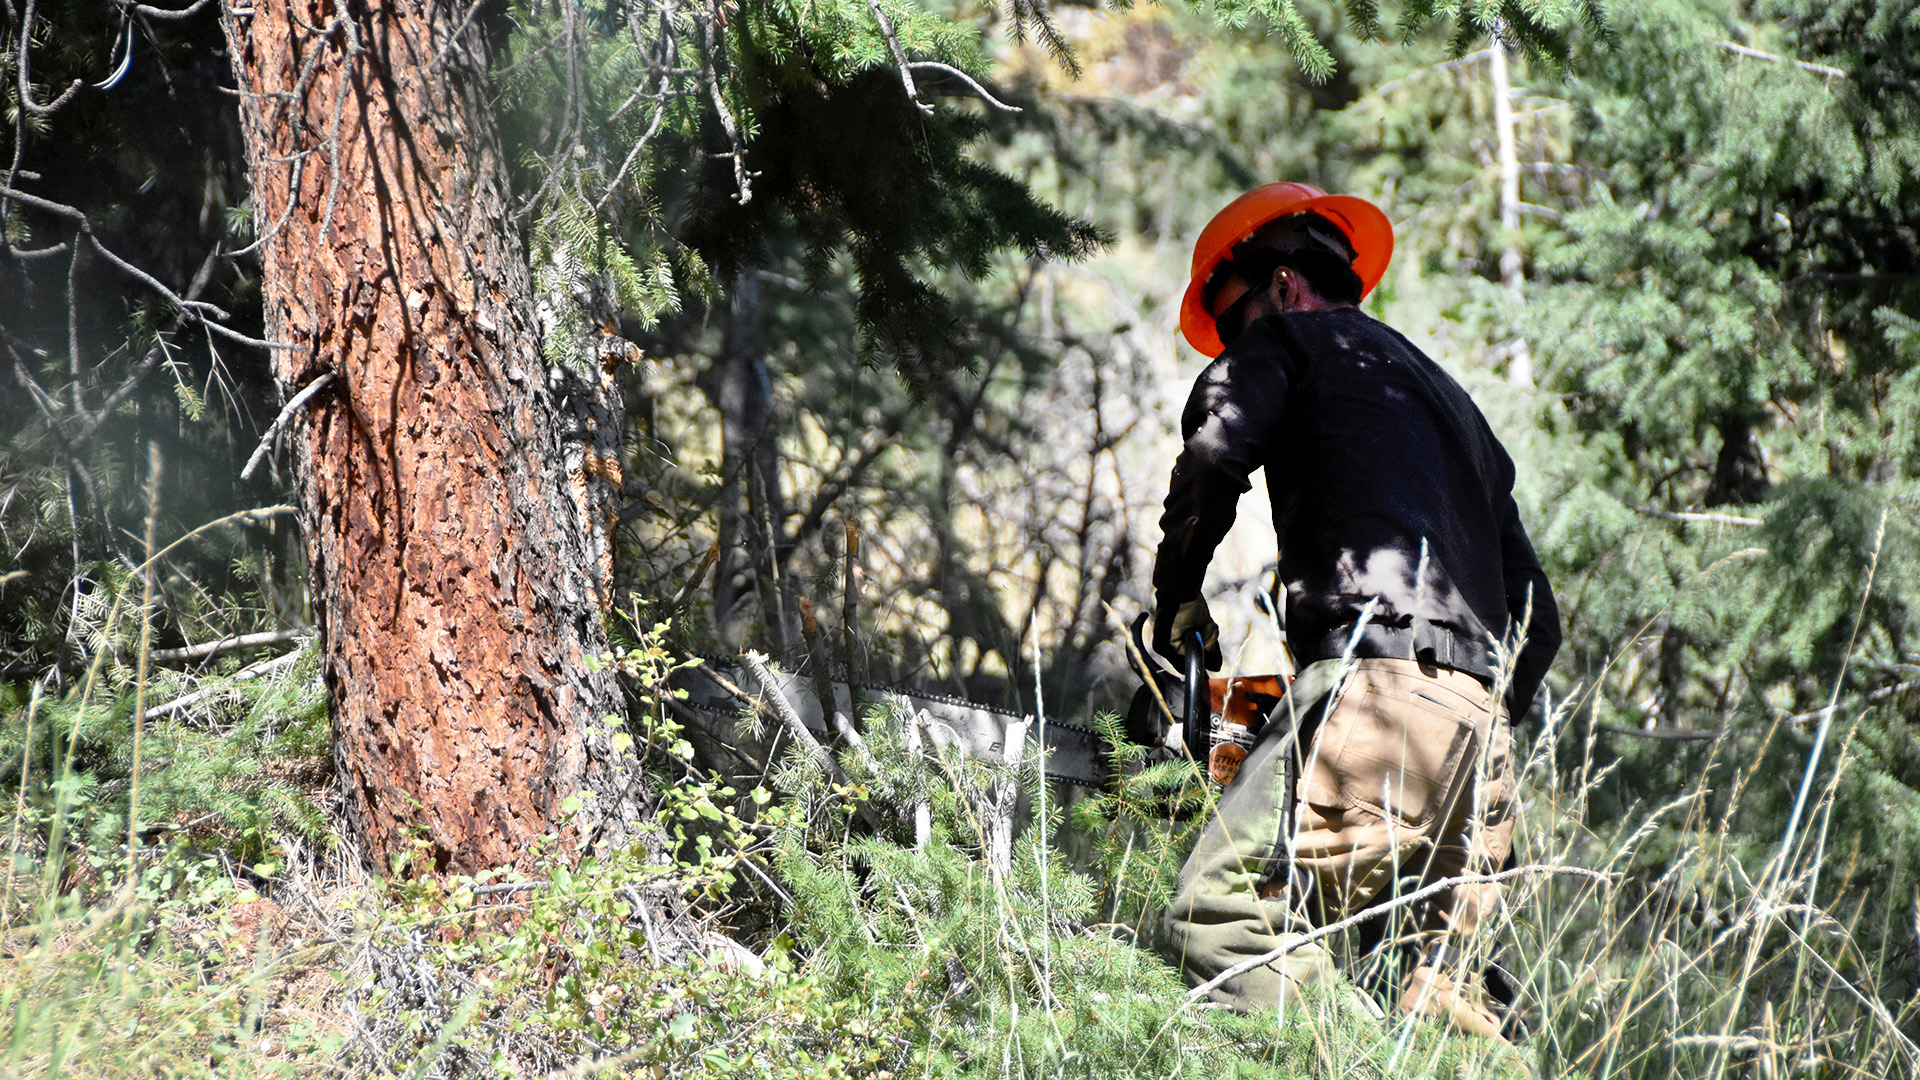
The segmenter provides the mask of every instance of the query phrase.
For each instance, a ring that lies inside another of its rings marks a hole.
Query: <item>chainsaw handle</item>
[[[1184,644],[1185,669],[1183,734],[1186,750],[1195,761],[1206,762],[1210,751],[1211,720],[1205,659],[1205,648],[1201,634],[1196,629]]]

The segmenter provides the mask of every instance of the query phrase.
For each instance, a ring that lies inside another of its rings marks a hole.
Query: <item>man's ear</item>
[[[1275,268],[1272,281],[1272,295],[1281,302],[1282,306],[1289,311],[1295,309],[1301,298],[1299,294],[1300,283],[1298,274],[1285,265]]]

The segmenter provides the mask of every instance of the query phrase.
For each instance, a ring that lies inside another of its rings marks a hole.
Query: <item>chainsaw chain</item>
[[[975,702],[955,696],[867,684],[852,684],[849,689],[885,694],[896,694],[936,703],[978,710],[1017,719],[1033,719],[1033,715]],[[1101,734],[1096,729],[1060,720],[1046,719],[1047,727],[1064,729],[1099,739]]]
[[[861,683],[845,685],[857,696],[862,692],[877,694],[895,694],[935,703],[978,710],[1015,719],[1031,719],[1032,715],[996,706],[983,704],[959,697],[904,688]],[[1048,728],[1059,728],[1087,736],[1098,743],[1103,736],[1097,729],[1065,721],[1046,719]],[[731,672],[736,675],[745,674],[725,661],[697,653],[694,655],[703,662],[702,669]],[[718,715],[722,710],[698,705],[690,707]],[[742,682],[742,678],[735,678],[735,683]]]

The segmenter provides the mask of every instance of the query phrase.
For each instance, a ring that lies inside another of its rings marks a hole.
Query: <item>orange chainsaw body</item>
[[[1212,727],[1213,743],[1208,759],[1208,771],[1215,781],[1223,785],[1233,780],[1267,717],[1267,712],[1286,692],[1286,684],[1282,677],[1274,675],[1208,679],[1209,709],[1214,719]]]

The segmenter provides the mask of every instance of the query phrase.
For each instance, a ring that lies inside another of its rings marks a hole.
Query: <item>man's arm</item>
[[[1182,649],[1171,640],[1174,617],[1182,606],[1201,597],[1201,587],[1213,553],[1236,519],[1238,497],[1251,487],[1246,475],[1213,466],[1188,450],[1177,459],[1161,523],[1163,539],[1157,553],[1153,577],[1155,607],[1153,648],[1163,656],[1177,660]]]
[[[1213,553],[1236,519],[1238,498],[1251,488],[1249,476],[1263,461],[1266,442],[1284,404],[1287,381],[1284,364],[1276,356],[1236,357],[1231,349],[1199,376],[1182,416],[1185,445],[1174,466],[1160,527],[1164,537],[1156,555],[1153,582],[1155,597],[1154,650],[1173,660],[1180,651],[1172,641],[1172,620],[1179,607],[1198,598]]]
[[[1506,503],[1501,540],[1505,597],[1512,626],[1520,627],[1524,619],[1526,639],[1514,667],[1507,696],[1508,713],[1515,721],[1527,712],[1562,642],[1560,613],[1550,585],[1518,515],[1517,505],[1509,494]]]

